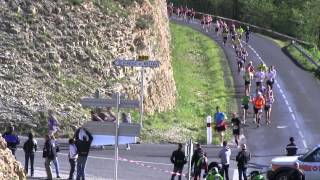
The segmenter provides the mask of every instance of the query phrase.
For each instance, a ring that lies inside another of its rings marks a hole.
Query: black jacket
[[[191,162],[191,166],[195,165],[193,164],[196,163],[197,163],[202,155],[204,154],[204,152],[202,148],[198,148],[200,149],[196,149],[193,154]]]
[[[286,148],[287,152],[287,156],[295,156],[297,153],[298,148],[297,147],[294,143],[291,143],[287,145]]]
[[[291,180],[305,180],[305,176],[303,172],[299,169],[291,169],[293,170],[289,171],[288,175],[288,179]]]
[[[185,163],[186,165],[185,153],[180,150],[182,149],[177,149],[179,150],[175,150],[172,154],[170,159],[171,161],[174,165],[175,166],[179,167],[183,167],[184,165]]]
[[[37,150],[37,141],[34,139],[29,139],[24,143],[23,148],[24,152],[27,153],[35,153]]]
[[[247,168],[248,166],[248,164],[251,158],[251,154],[247,151],[245,150],[241,150],[243,151],[240,151],[236,157],[236,161],[237,161],[238,168]]]
[[[83,141],[79,139],[79,135],[80,129],[78,129],[75,134],[76,141],[75,144],[77,148],[78,155],[81,156],[88,156],[92,140],[93,140],[93,138],[90,132],[85,129],[84,130],[88,136],[89,138],[88,140],[84,141]]]
[[[46,158],[50,159],[51,160],[55,159],[57,156],[56,150],[54,146],[53,145],[52,139],[51,141],[50,139],[46,141],[43,149],[43,157]]]

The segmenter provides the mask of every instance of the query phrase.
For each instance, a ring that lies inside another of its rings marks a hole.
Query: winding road
[[[248,59],[254,62],[255,67],[262,61],[268,65],[275,65],[277,72],[277,80],[274,88],[274,92],[276,100],[273,107],[271,120],[272,122],[271,127],[264,125],[258,128],[253,124],[253,118],[249,119],[249,126],[244,128],[244,139],[241,141],[247,143],[253,155],[252,166],[256,168],[260,168],[267,167],[272,157],[281,155],[285,155],[285,147],[290,136],[294,136],[299,147],[299,152],[303,152],[317,144],[320,137],[320,123],[318,123],[320,112],[319,104],[320,100],[320,82],[311,74],[301,69],[292,62],[282,51],[280,47],[271,40],[258,34],[252,34],[249,44],[245,46],[249,53]],[[119,179],[130,180],[169,179],[172,168],[169,158],[172,151],[176,149],[176,145],[169,145],[143,144],[141,145],[132,145],[132,150],[126,151],[123,146],[120,151]],[[87,171],[88,179],[112,179],[113,175],[113,147],[108,147],[103,150],[96,149],[91,151],[87,166]],[[230,44],[223,46],[221,38],[216,36],[213,32],[204,32],[198,24],[194,23],[189,24],[172,19],[175,23],[186,25],[205,34],[210,37],[222,47],[228,60],[232,72],[234,76],[236,90],[235,94],[239,102],[244,89],[242,77],[238,75],[236,65],[235,54]],[[60,160],[60,167],[63,178],[67,178],[69,169],[69,165],[67,159],[67,147],[64,146],[59,156]],[[35,164],[36,168],[35,177],[30,179],[45,179],[44,162],[40,151],[36,157]],[[209,156],[209,160],[217,160],[216,156],[220,148],[213,146],[207,146],[206,150]],[[24,163],[24,156],[21,148],[17,153],[17,159]],[[232,170],[230,175],[234,175],[233,180],[237,179],[236,170]],[[233,156],[238,150],[233,148]],[[232,160],[232,167],[235,168],[235,162]],[[40,139],[38,144],[43,144]],[[66,141],[62,144],[66,145]]]

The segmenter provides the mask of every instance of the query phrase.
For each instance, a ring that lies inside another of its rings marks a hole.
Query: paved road
[[[304,152],[319,143],[320,134],[319,131],[320,125],[318,121],[320,114],[318,103],[320,100],[320,82],[311,74],[301,69],[289,58],[281,50],[273,41],[258,34],[252,34],[249,44],[245,45],[249,55],[248,59],[253,61],[255,68],[262,61],[268,65],[274,65],[277,70],[277,81],[275,84],[274,92],[276,100],[272,110],[271,120],[272,122],[271,127],[263,126],[257,129],[253,123],[253,117],[249,127],[245,128],[244,134],[250,149],[254,156],[253,160],[257,165],[257,167],[264,167],[269,166],[269,162],[274,156],[285,155],[285,146],[288,142],[290,136],[295,137],[300,153]],[[198,24],[187,24],[189,26],[207,35],[216,41],[223,48],[229,63],[232,73],[235,78],[236,96],[240,103],[240,98],[244,91],[244,84],[241,76],[238,75],[234,51],[230,44],[223,46],[222,39],[211,32],[208,33],[203,31]],[[179,24],[186,24],[178,21]]]
[[[317,105],[320,100],[320,85],[311,74],[300,69],[288,58],[284,55],[279,47],[270,40],[254,34],[247,48],[249,52],[249,58],[256,66],[262,59],[268,65],[274,64],[278,70],[277,83],[274,90],[276,98],[272,114],[272,123],[271,127],[263,126],[257,129],[251,121],[250,126],[245,129],[244,134],[250,149],[254,156],[253,163],[258,168],[268,166],[270,159],[275,156],[284,154],[284,147],[287,143],[289,135],[297,138],[297,143],[301,149],[301,151],[318,143],[320,134],[318,132],[320,126],[316,119],[320,116],[320,112]],[[119,165],[120,175],[120,179],[144,180],[145,179],[169,179],[170,173],[172,166],[169,161],[169,154],[177,147],[174,145],[158,145],[147,144],[143,145],[133,145],[131,151],[120,150],[121,161]],[[96,150],[92,152],[87,164],[87,172],[89,179],[112,179],[113,171],[113,151],[110,146],[105,150]],[[243,91],[243,83],[241,78],[236,71],[236,64],[234,52],[230,45],[223,47],[233,74],[235,77],[236,93],[236,97],[240,98]],[[36,179],[40,179],[45,176],[43,165],[43,160],[39,152],[36,161]],[[60,157],[62,176],[66,178],[69,168],[66,158],[66,151],[63,150]],[[221,148],[211,147],[207,148],[210,160],[216,160],[217,151]],[[216,37],[214,33],[205,33],[216,41],[221,45],[221,39]],[[23,162],[23,152],[18,150],[17,159]],[[202,31],[198,24],[188,24],[195,29]],[[239,150],[233,149],[233,155]],[[232,176],[236,171],[233,171],[229,174]],[[232,164],[234,168],[234,160]]]
[[[131,146],[131,151],[126,151],[124,146],[119,149],[121,149],[119,154],[120,158],[119,169],[119,180],[146,180],[155,179],[157,180],[170,179],[172,167],[169,160],[171,152],[176,149],[177,145],[167,144],[137,144]],[[96,149],[91,151],[87,164],[86,171],[88,179],[112,179],[113,175],[113,158],[114,152],[112,147],[108,146],[103,150]],[[44,179],[46,176],[44,166],[44,160],[42,157],[42,152],[38,152],[36,155],[35,166],[35,177],[30,179]],[[60,176],[64,178],[68,178],[69,165],[67,159],[67,147],[63,145],[61,153],[59,153],[60,168],[62,173]],[[222,148],[213,146],[204,146],[209,158],[209,161],[217,161],[217,157],[218,151]],[[20,162],[24,163],[24,155],[22,150],[17,151],[17,158]],[[55,174],[54,166],[52,165],[54,178]],[[40,140],[39,143],[42,147],[43,140]],[[232,161],[232,166],[235,166],[235,161]],[[232,170],[229,175],[232,176],[234,172]],[[234,149],[232,150],[236,152],[238,150]],[[234,159],[234,152],[232,159]]]

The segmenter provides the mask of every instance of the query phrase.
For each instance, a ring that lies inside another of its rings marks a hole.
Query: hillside
[[[112,66],[112,61],[117,58],[124,58],[131,59],[137,54],[149,55],[151,59],[158,59],[162,63],[158,69],[145,69],[145,111],[150,114],[171,109],[175,106],[175,99],[176,89],[172,74],[169,43],[170,39],[168,20],[166,13],[166,4],[164,0],[122,0],[118,1],[100,0],[87,1],[73,0],[68,1],[64,0],[41,0],[37,1],[27,0],[18,0],[8,1],[0,0],[0,91],[1,109],[0,120],[3,124],[14,122],[20,130],[28,130],[32,127],[38,127],[37,132],[44,132],[46,125],[46,113],[48,109],[56,110],[64,130],[68,130],[70,124],[75,124],[88,119],[88,111],[81,108],[79,101],[81,97],[93,95],[95,89],[99,88],[103,97],[107,97],[118,88],[130,98],[138,98],[140,75],[138,68],[116,68]]]

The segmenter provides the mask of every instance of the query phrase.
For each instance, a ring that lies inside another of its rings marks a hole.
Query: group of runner
[[[195,17],[196,13],[194,9],[192,8],[188,8],[187,6],[183,7],[184,6],[176,7],[176,9],[173,5],[173,3],[169,3],[167,7],[169,17],[170,17],[174,14],[176,14],[178,18],[187,22],[194,22]]]

